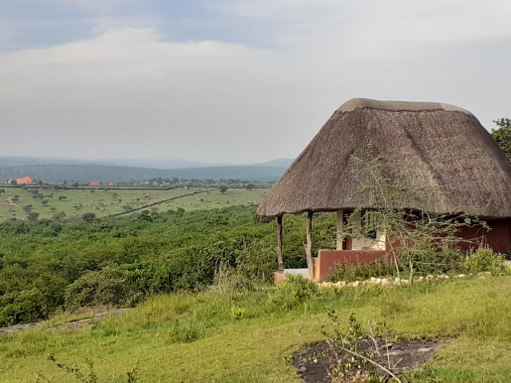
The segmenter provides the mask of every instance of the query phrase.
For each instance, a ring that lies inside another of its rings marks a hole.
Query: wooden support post
[[[336,245],[336,249],[339,250],[343,250],[343,241],[344,243],[343,234],[344,214],[344,210],[341,210],[337,211],[337,226]]]
[[[283,254],[283,216],[278,216],[277,219],[277,233],[278,239],[277,237],[278,243],[278,269],[279,273],[284,271]]]
[[[306,229],[307,242],[305,247],[306,253],[307,263],[309,275],[309,279],[312,280],[314,277],[314,267],[312,253],[312,225],[313,213],[314,212],[310,211],[308,213]]]

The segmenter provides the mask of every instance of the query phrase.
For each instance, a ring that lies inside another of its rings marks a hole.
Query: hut
[[[465,213],[485,220],[493,230],[485,232],[484,244],[502,253],[509,252],[511,244],[511,164],[493,138],[472,113],[456,106],[432,102],[381,101],[370,99],[356,98],[346,102],[338,108],[309,144],[269,192],[258,208],[258,215],[277,217],[278,255],[279,272],[283,274],[284,266],[282,252],[282,228],[284,215],[307,213],[307,246],[308,275],[311,279],[322,280],[336,262],[358,258],[365,262],[381,257],[386,251],[369,239],[360,241],[342,240],[342,228],[345,216],[361,205],[369,203],[365,194],[356,192],[358,186],[351,159],[356,150],[371,145],[373,155],[382,156],[396,164],[407,164],[402,173],[394,172],[391,177],[397,177],[410,187],[446,187],[449,191],[438,196],[427,208],[430,212],[447,213],[461,210]],[[315,260],[312,254],[312,219],[315,212],[337,212],[337,250],[320,250]],[[465,238],[477,235],[474,228],[459,234]],[[402,207],[412,209],[417,206],[409,205]]]

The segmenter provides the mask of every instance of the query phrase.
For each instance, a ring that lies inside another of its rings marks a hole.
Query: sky
[[[356,97],[397,100],[437,101],[456,105],[471,111],[489,131],[494,125],[491,120],[511,116],[511,0],[501,0],[203,0],[0,0],[0,156],[69,157],[83,159],[127,158],[175,159],[212,163],[253,163],[298,156],[335,110],[347,100]]]

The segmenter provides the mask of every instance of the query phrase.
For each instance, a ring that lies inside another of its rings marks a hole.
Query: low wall
[[[353,265],[354,264],[367,265],[371,262],[381,258],[386,254],[386,251],[382,250],[319,250],[318,257],[314,259],[314,276],[313,281],[318,282],[324,281],[326,277],[330,274],[330,269],[333,268],[336,263]]]

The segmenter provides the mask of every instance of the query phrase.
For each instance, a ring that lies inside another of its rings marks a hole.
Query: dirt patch
[[[20,206],[15,203],[12,201],[12,197],[7,197],[6,200],[9,204],[11,206],[15,206],[19,208]]]
[[[387,363],[385,367],[390,367],[395,372],[400,372],[417,368],[429,361],[434,354],[437,347],[441,344],[447,343],[443,340],[431,339],[425,340],[400,340],[388,343],[382,342],[383,346],[380,349],[380,353],[385,356]],[[307,345],[300,351],[293,355],[293,365],[301,379],[307,383],[324,383],[333,381],[328,376],[327,371],[329,364],[329,358],[325,356],[317,358],[315,363],[313,360],[305,360],[312,356],[321,353],[329,348],[327,342],[323,342],[313,345]],[[364,339],[359,342],[359,351],[368,350],[371,346],[368,340]]]
[[[93,316],[95,317],[72,321],[67,323],[55,325],[47,328],[50,329],[58,329],[65,328],[72,329],[80,327],[97,322],[103,320],[108,316],[117,316],[122,314],[133,309],[116,309],[106,312],[98,313]],[[18,332],[22,331],[26,329],[30,329],[42,327],[47,321],[42,321],[40,322],[14,325],[6,327],[0,327],[0,334],[5,333],[11,333]]]

